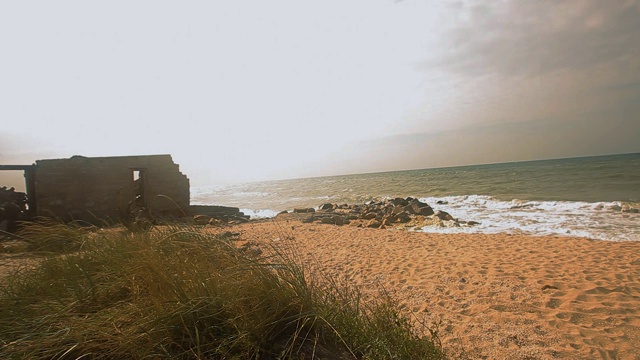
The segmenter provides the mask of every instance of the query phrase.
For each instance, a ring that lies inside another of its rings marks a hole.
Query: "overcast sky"
[[[640,152],[640,1],[428,1],[424,0],[222,1],[0,1],[0,164],[28,164],[43,158],[153,154],[170,153],[195,185],[229,182],[421,168],[534,159]]]

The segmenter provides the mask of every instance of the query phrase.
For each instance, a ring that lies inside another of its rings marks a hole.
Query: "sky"
[[[409,0],[237,1],[0,1],[0,164],[30,164],[39,159],[90,156],[170,154],[194,185],[412,169],[525,160],[640,152],[640,0],[442,1]]]

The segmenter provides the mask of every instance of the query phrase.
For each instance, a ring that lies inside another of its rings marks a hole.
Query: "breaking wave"
[[[466,195],[464,196],[429,197],[419,199],[430,204],[436,209],[448,212],[454,217],[463,220],[472,220],[480,223],[479,225],[464,227],[424,227],[421,231],[439,233],[516,233],[534,235],[574,236],[605,240],[628,241],[640,241],[640,225],[639,203],[599,202],[594,203],[569,201],[527,201],[515,199],[510,201],[502,201],[486,195]]]

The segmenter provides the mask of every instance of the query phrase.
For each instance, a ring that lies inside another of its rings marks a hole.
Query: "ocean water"
[[[640,154],[631,154],[506,163],[338,176],[272,181],[220,186],[213,185],[192,188],[192,203],[236,206],[252,217],[270,217],[283,210],[290,210],[296,207],[317,207],[324,203],[352,204],[390,197],[416,197],[429,204],[435,209],[445,211],[462,220],[474,220],[481,225],[466,227],[425,227],[419,231],[446,233],[519,233],[537,235],[581,236],[596,239],[619,241],[640,241]]]

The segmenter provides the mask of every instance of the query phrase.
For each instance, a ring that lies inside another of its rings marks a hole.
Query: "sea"
[[[504,163],[308,178],[245,183],[241,184],[200,186],[191,189],[192,204],[219,205],[238,207],[253,218],[271,218],[281,211],[302,207],[318,207],[324,203],[353,204],[390,198],[411,196],[429,204],[436,210],[444,211],[461,220],[479,222],[473,226],[428,226],[413,231],[440,233],[499,233],[587,237],[593,239],[616,241],[640,241],[640,153],[628,154]]]

